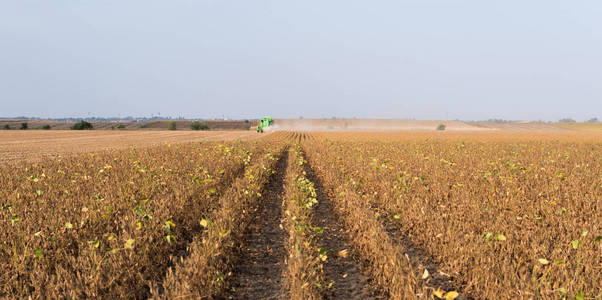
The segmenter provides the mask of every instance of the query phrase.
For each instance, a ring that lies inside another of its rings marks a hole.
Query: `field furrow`
[[[320,156],[324,155],[307,144],[308,160],[315,170],[328,192],[329,198],[333,201],[336,214],[344,224],[354,248],[362,257],[368,261],[369,273],[372,277],[379,290],[394,299],[412,299],[418,297],[417,282],[412,266],[404,254],[396,247],[388,235],[384,226],[378,221],[378,217],[372,212],[367,203],[346,184],[344,177],[336,167]]]
[[[75,155],[62,159],[0,163],[0,293],[0,298],[207,299],[536,299],[602,299],[602,143],[591,136],[568,137],[509,135],[477,135],[391,134],[392,141],[384,141],[385,134],[290,132],[275,132],[253,141],[168,144]]]
[[[318,203],[315,209],[314,224],[323,229],[323,234],[320,235],[318,241],[320,247],[327,250],[328,259],[324,264],[325,282],[329,287],[326,292],[326,298],[331,299],[377,299],[379,296],[372,285],[372,279],[367,275],[362,273],[362,269],[367,269],[366,263],[362,266],[363,259],[351,243],[348,233],[337,214],[333,203],[325,192],[320,180],[313,174],[313,170],[308,169],[308,177],[315,183]]]
[[[179,260],[174,267],[169,269],[161,287],[155,287],[152,291],[154,297],[163,298],[210,298],[223,294],[233,275],[232,270],[238,260],[237,258],[244,240],[244,235],[264,198],[263,193],[268,193],[266,184],[274,179],[275,174],[281,173],[280,168],[285,145],[280,144],[271,151],[267,152],[258,163],[245,170],[245,175],[233,183],[232,187],[220,198],[220,206],[216,212],[204,219],[200,219],[199,224],[206,229],[201,237],[195,237],[189,247],[189,255]]]
[[[285,152],[278,163],[275,173],[262,192],[263,198],[242,238],[237,260],[232,272],[225,298],[234,299],[283,299],[285,292],[283,278],[284,264],[286,253],[284,245],[286,238],[286,234],[282,227],[281,219],[284,190],[284,179],[288,164],[289,156]]]
[[[423,279],[423,286],[428,292],[425,294],[429,295],[434,291],[438,290],[451,291],[455,291],[459,292],[458,300],[465,299],[472,299],[472,297],[464,293],[463,282],[459,282],[453,275],[443,272],[440,265],[432,258],[428,252],[416,245],[413,241],[403,234],[402,225],[396,220],[395,216],[385,211],[375,209],[375,211],[379,211],[382,217],[380,220],[384,224],[389,235],[396,245],[404,254],[408,256],[411,263],[414,268]]]
[[[321,158],[327,165],[335,165],[345,177],[344,182],[363,199],[388,227],[392,237],[409,253],[415,256],[414,266],[422,264],[427,270],[425,288],[433,284],[438,288],[464,291],[476,298],[555,297],[590,295],[600,297],[600,228],[596,225],[602,217],[597,209],[602,191],[600,149],[599,144],[588,141],[577,142],[538,140],[527,142],[523,140],[515,141],[502,137],[483,142],[448,140],[409,140],[405,143],[367,142],[332,142],[327,140],[311,144],[322,154]],[[436,278],[432,271],[445,276]],[[439,267],[428,270],[434,264]]]
[[[247,156],[221,155],[219,148],[212,145],[208,147],[167,147],[144,150],[121,151],[37,165],[25,166],[25,174],[20,175],[21,183],[10,190],[3,190],[12,201],[4,205],[4,217],[12,216],[13,229],[29,230],[36,234],[20,239],[12,235],[15,231],[4,232],[9,236],[4,239],[15,252],[11,260],[6,262],[8,276],[20,276],[20,282],[4,282],[11,293],[37,293],[44,295],[58,291],[84,295],[136,295],[148,290],[147,283],[167,265],[170,254],[176,254],[185,239],[190,202],[194,202],[195,211],[208,208],[213,197],[239,174]],[[187,151],[192,156],[185,166],[178,162],[170,162],[169,158]],[[26,262],[34,269],[24,275],[35,275],[28,278],[22,276],[15,263]],[[180,222],[182,230],[167,232],[164,227],[167,222]],[[30,251],[36,254],[39,260],[28,260]],[[127,290],[121,288],[121,282],[128,282]],[[67,169],[75,161],[79,167]],[[222,149],[236,149],[221,145]],[[57,215],[49,220],[48,215]]]

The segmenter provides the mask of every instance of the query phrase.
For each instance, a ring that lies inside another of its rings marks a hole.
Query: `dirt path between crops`
[[[276,173],[269,182],[267,187],[262,193],[266,197],[259,208],[243,239],[242,251],[240,259],[233,271],[232,282],[226,294],[225,299],[285,299],[286,295],[284,290],[283,273],[286,252],[284,244],[287,239],[286,233],[281,226],[281,215],[282,200],[284,196],[284,182],[289,155],[285,152],[276,169]]]
[[[318,242],[320,247],[328,249],[326,263],[324,264],[325,280],[326,285],[333,283],[324,296],[327,299],[375,299],[382,298],[377,296],[375,291],[371,285],[370,278],[362,273],[360,269],[359,257],[352,251],[352,247],[348,240],[343,226],[333,210],[333,204],[327,197],[319,180],[310,167],[306,171],[308,177],[314,184],[316,190],[317,198],[319,202],[314,211],[314,219],[311,223],[324,229]],[[347,253],[346,257],[338,253]]]
[[[408,256],[414,269],[419,271],[418,277],[422,278],[425,268],[428,272],[428,277],[423,280],[424,286],[435,289],[441,289],[445,291],[456,291],[461,294],[455,300],[467,300],[472,298],[463,293],[462,284],[455,281],[452,274],[445,273],[439,270],[439,266],[429,254],[425,251],[416,246],[413,242],[404,235],[401,230],[401,224],[393,221],[393,217],[386,212],[381,210],[376,210],[383,216],[382,220],[387,232],[397,247],[401,249],[404,254]]]

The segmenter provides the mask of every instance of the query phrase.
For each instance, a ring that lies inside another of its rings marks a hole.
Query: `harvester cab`
[[[260,121],[260,122],[257,128],[257,132],[261,133],[265,131],[263,130],[267,127],[271,126],[273,123],[273,119],[270,117],[263,117]]]

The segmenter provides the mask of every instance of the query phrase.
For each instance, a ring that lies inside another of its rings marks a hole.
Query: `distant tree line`
[[[563,118],[558,121],[561,123],[576,123],[576,121],[574,119],[570,118]]]
[[[494,123],[508,123],[517,122],[515,121],[502,119],[494,118],[492,119],[488,119],[487,122]]]
[[[576,123],[577,121],[575,119],[571,118],[563,118],[558,121],[558,122],[563,123]],[[585,121],[585,123],[595,123],[599,122],[598,118],[594,117]]]
[[[22,130],[27,130],[28,128],[29,127],[27,122],[23,122],[22,124],[21,122],[21,125],[19,129]],[[9,124],[5,124],[3,127],[4,130],[10,130],[12,129]]]
[[[478,122],[501,123],[511,123],[520,122],[518,121],[501,119],[497,118],[492,118],[484,121],[475,121]],[[566,117],[568,118],[563,118],[558,120],[558,122],[563,123],[574,123],[578,122],[575,119]],[[588,123],[595,123],[600,122],[597,117],[593,117],[583,122]],[[545,122],[547,121],[540,120],[536,122]],[[473,121],[465,121],[468,122],[475,122]],[[460,120],[455,120],[458,121],[462,121]],[[532,121],[530,122],[534,122],[536,121]]]

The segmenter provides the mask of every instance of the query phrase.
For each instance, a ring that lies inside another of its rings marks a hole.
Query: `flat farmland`
[[[262,135],[251,133],[225,140],[216,132],[201,133],[215,135],[174,137],[172,133],[151,138],[159,143],[145,142],[122,149],[123,144],[110,151],[87,151],[60,158],[0,164],[0,298],[286,299],[602,299],[602,135],[594,132],[567,131],[547,132],[317,132],[279,131]]]
[[[253,131],[132,131],[63,131],[59,130],[47,131],[14,131],[0,131],[0,162],[24,160],[38,160],[42,158],[65,156],[81,153],[135,146],[147,146],[155,144],[202,141],[238,140],[256,139],[259,135]]]

